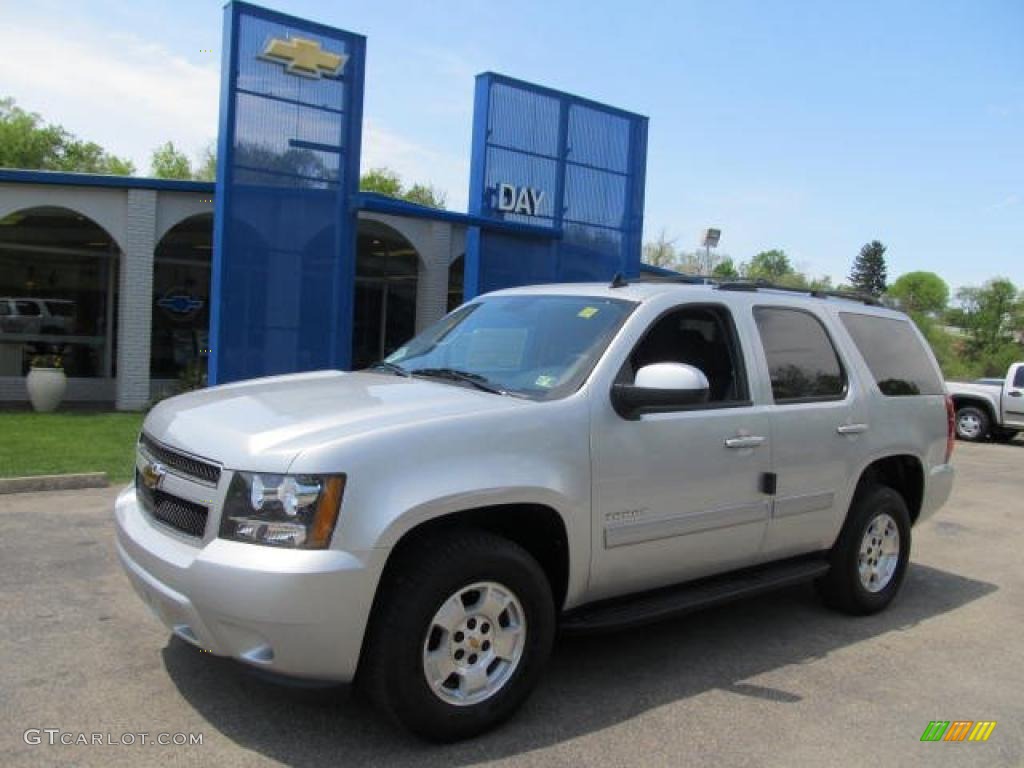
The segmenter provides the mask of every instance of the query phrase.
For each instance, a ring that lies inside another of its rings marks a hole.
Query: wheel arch
[[[906,503],[910,516],[911,524],[916,523],[921,511],[924,498],[924,489],[925,473],[924,464],[918,456],[907,453],[898,453],[875,458],[860,473],[851,502],[866,488],[873,484],[885,485],[900,493]]]
[[[998,426],[998,417],[995,411],[995,407],[992,402],[983,397],[972,395],[954,394],[950,396],[952,397],[955,411],[959,411],[961,407],[968,406],[980,407],[986,414],[990,421],[990,427]]]
[[[402,533],[389,553],[382,576],[382,583],[401,560],[404,553],[424,537],[440,534],[447,530],[466,528],[486,531],[510,540],[523,548],[537,560],[548,579],[556,608],[561,609],[568,593],[570,573],[569,533],[566,523],[561,514],[551,505],[532,503],[499,503],[476,506],[449,512],[422,521]]]
[[[387,587],[406,553],[425,537],[442,534],[447,530],[471,529],[487,531],[511,540],[528,551],[539,563],[549,582],[556,611],[561,611],[569,591],[570,569],[568,529],[562,515],[552,506],[535,503],[497,503],[474,506],[437,515],[421,521],[401,533],[389,552],[378,582],[367,619],[367,627],[361,646],[357,677],[361,677],[369,644],[373,642],[373,636]]]

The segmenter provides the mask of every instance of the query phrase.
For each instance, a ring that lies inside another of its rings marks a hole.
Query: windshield
[[[398,349],[383,362],[396,372],[435,378],[491,391],[543,400],[562,397],[580,386],[635,304],[618,299],[566,296],[523,295],[487,298],[459,308]]]

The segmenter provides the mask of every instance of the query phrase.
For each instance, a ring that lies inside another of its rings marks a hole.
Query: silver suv
[[[898,593],[908,566],[912,526],[935,512],[952,491],[952,413],[933,354],[906,315],[860,301],[745,284],[695,285],[615,281],[612,285],[548,285],[495,292],[465,304],[368,371],[287,375],[211,388],[163,401],[147,416],[138,447],[136,481],[116,501],[117,551],[136,590],[175,635],[207,651],[287,676],[356,682],[376,702],[425,739],[453,740],[478,733],[508,717],[539,681],[557,630],[583,632],[634,625],[801,581],[815,580],[826,603],[852,615],[884,609]]]

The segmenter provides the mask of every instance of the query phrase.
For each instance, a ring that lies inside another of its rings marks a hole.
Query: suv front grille
[[[192,457],[158,443],[143,433],[140,439],[140,443],[151,456],[168,467],[197,481],[213,485],[218,484],[221,473],[221,468],[215,464]]]
[[[159,489],[150,489],[145,486],[139,472],[136,470],[136,493],[144,510],[157,521],[186,535],[199,538],[204,534],[208,516],[208,507],[183,499]]]

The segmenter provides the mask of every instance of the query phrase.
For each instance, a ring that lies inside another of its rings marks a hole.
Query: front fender
[[[333,546],[348,550],[392,548],[408,532],[424,523],[457,512],[497,505],[534,504],[551,508],[559,515],[565,528],[570,552],[568,601],[585,590],[589,575],[591,530],[591,500],[589,414],[582,392],[575,397],[548,403],[529,403],[513,409],[448,418],[377,431],[305,453],[292,471],[315,473],[325,471],[346,472],[348,479]]]

